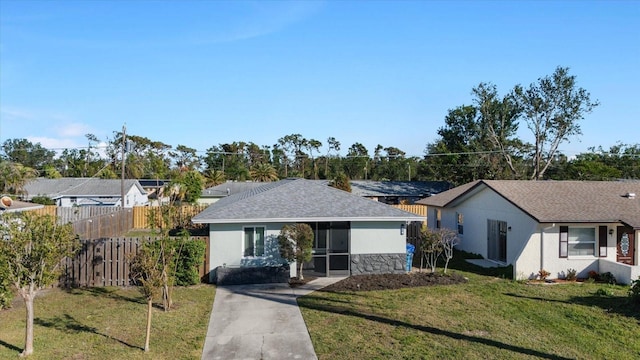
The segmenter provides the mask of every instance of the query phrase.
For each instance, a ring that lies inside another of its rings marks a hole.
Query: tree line
[[[259,145],[249,141],[235,141],[211,146],[202,154],[187,145],[174,146],[142,136],[114,130],[112,138],[105,141],[106,147],[98,149],[99,139],[93,134],[86,134],[87,147],[62,150],[59,154],[27,139],[8,139],[0,147],[0,192],[19,194],[25,181],[36,176],[52,178],[77,177],[120,178],[124,166],[124,178],[151,179],[168,179],[180,183],[208,187],[230,180],[274,181],[282,178],[299,177],[310,179],[335,179],[340,176],[351,180],[410,181],[445,180],[457,185],[478,179],[513,179],[602,180],[640,178],[640,144],[617,144],[607,149],[592,147],[586,152],[570,158],[559,150],[559,146],[582,134],[580,122],[600,104],[586,90],[577,86],[576,77],[569,74],[569,68],[557,67],[552,75],[543,77],[526,87],[518,84],[502,96],[492,83],[481,83],[471,90],[472,103],[449,110],[434,142],[427,144],[423,156],[410,156],[398,147],[378,145],[372,150],[357,142],[347,147],[345,156],[340,154],[343,144],[334,136],[323,141],[296,133],[283,136],[270,145]],[[533,143],[524,142],[516,135],[520,126],[531,130]]]

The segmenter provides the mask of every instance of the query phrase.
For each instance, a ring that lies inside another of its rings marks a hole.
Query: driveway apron
[[[232,359],[317,359],[309,334],[295,299],[344,278],[319,278],[303,286],[291,289],[288,284],[266,284],[221,286],[217,288],[202,356],[202,360]]]

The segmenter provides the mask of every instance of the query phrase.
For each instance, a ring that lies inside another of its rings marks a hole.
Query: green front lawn
[[[364,292],[335,293],[315,292],[298,300],[319,359],[566,359],[640,359],[640,309],[628,305],[627,292],[628,287],[589,283],[574,283],[547,285],[516,282],[506,279],[454,270],[468,277],[470,281],[465,284]],[[602,296],[597,293],[614,294]]]
[[[197,285],[190,287],[176,287],[173,296],[175,308],[168,312],[156,307],[153,313],[150,352],[144,353],[147,306],[146,302],[135,288],[124,289],[106,288],[75,289],[68,291],[53,288],[35,300],[34,354],[33,359],[200,359],[203,347],[216,287],[209,285]],[[0,359],[16,359],[24,347],[25,313],[24,304],[21,299],[12,309],[0,311]]]

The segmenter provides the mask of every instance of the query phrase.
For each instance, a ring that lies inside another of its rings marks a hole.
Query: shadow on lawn
[[[570,358],[549,354],[543,352],[514,345],[482,337],[466,335],[429,326],[419,325],[414,324],[370,314],[364,314],[338,306],[309,304],[305,299],[318,299],[324,301],[328,300],[326,298],[316,297],[312,295],[306,295],[302,301],[298,301],[299,306],[308,309],[351,316],[394,326],[409,328],[435,335],[448,337],[453,339],[477,343],[494,347],[498,349],[510,351],[517,353],[533,356],[544,359],[569,360]]]
[[[146,300],[141,297],[131,296],[124,296],[119,293],[120,288],[112,287],[83,287],[81,288],[65,288],[64,290],[68,293],[74,295],[78,295],[89,294],[94,296],[111,298],[116,300],[127,301],[146,305]]]
[[[513,293],[504,293],[507,296],[529,300],[562,303],[572,305],[580,305],[590,307],[598,307],[609,313],[616,313],[620,315],[635,319],[640,324],[640,308],[629,301],[629,298],[617,296],[600,296],[596,295],[578,296],[573,296],[566,300],[562,300],[538,297],[527,296]]]
[[[75,318],[68,314],[63,314],[63,316],[58,316],[48,319],[34,318],[34,324],[59,330],[65,333],[73,333],[86,332],[91,333],[105,337],[107,339],[113,340],[131,348],[144,350],[142,347],[136,346],[102,333],[96,328],[84,325],[76,320]]]
[[[16,346],[12,344],[6,343],[5,341],[1,340],[0,341],[0,346],[3,346],[7,348],[8,349],[18,352],[22,352],[23,350],[23,349]]]
[[[108,287],[85,287],[81,288],[65,288],[64,290],[68,293],[74,295],[78,295],[89,294],[93,296],[110,298],[115,300],[124,301],[130,302],[143,305],[147,305],[147,301],[141,296],[124,296],[117,292],[122,288]],[[153,307],[157,309],[164,310],[164,308],[161,304],[154,301]]]

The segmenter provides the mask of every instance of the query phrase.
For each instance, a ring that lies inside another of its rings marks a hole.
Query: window
[[[595,254],[596,241],[595,228],[581,227],[576,227],[560,226],[560,257],[577,256],[594,256]]]
[[[264,256],[265,244],[264,238],[265,228],[263,227],[244,227],[244,242],[243,247],[244,249],[243,256],[248,257],[260,257]]]
[[[435,209],[434,212],[435,214],[436,224],[435,224],[437,229],[441,228],[441,210],[439,209]]]
[[[463,216],[461,213],[456,213],[457,223],[457,228],[458,234],[463,234],[463,225],[464,221]]]

